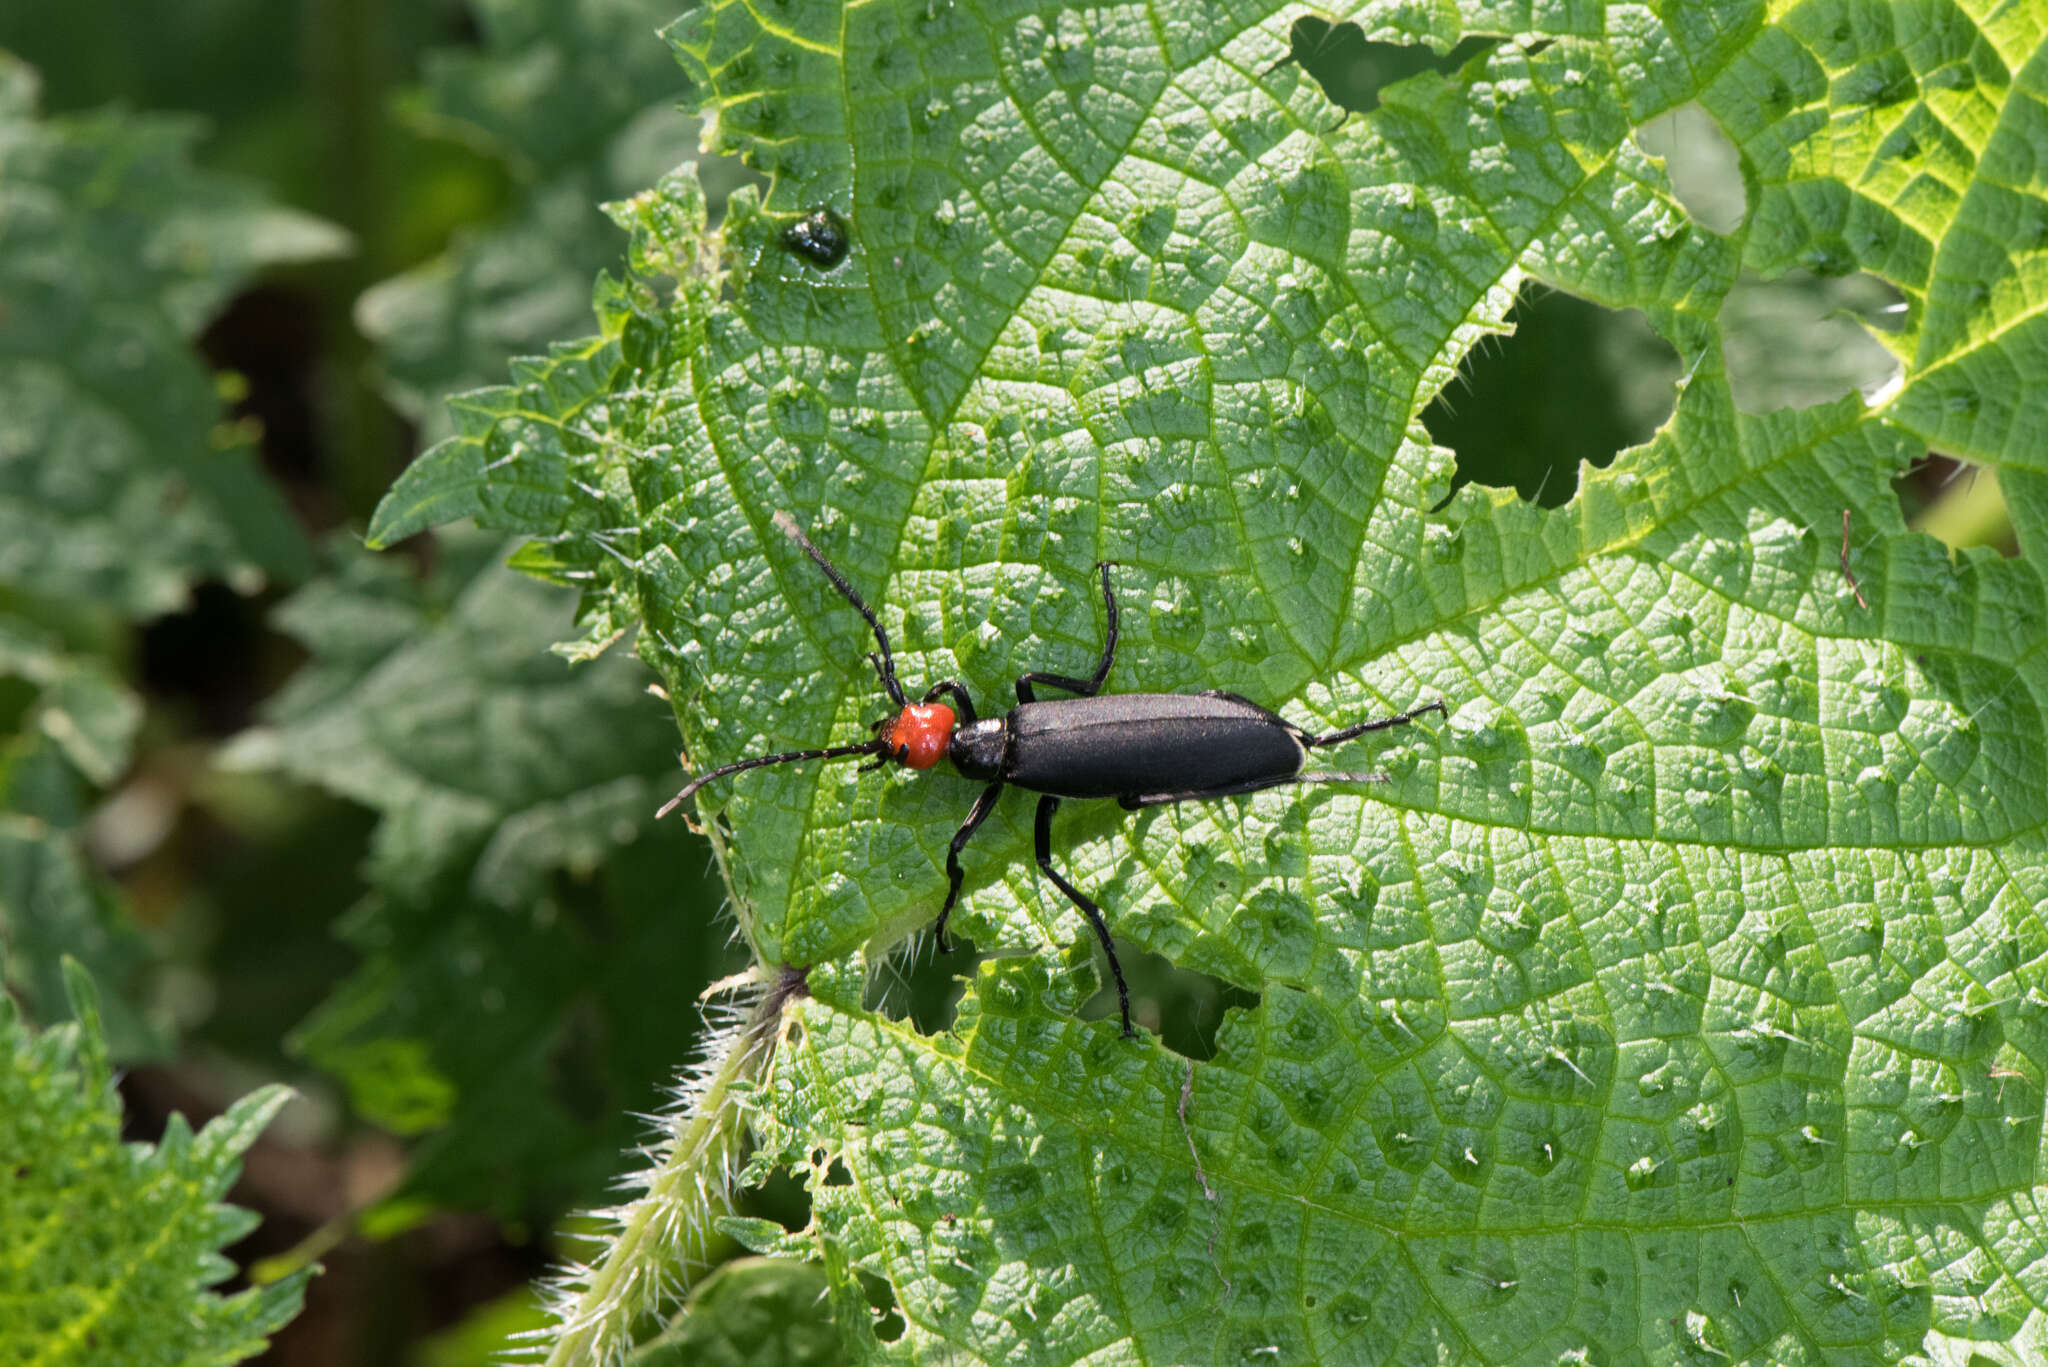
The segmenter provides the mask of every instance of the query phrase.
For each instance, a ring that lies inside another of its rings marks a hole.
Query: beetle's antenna
[[[871,627],[879,645],[879,655],[870,655],[887,695],[900,709],[909,703],[896,677],[891,648],[885,631],[875,614],[843,575],[808,539],[788,512],[778,509],[772,519],[777,528],[797,543],[819,567],[838,590],[856,609]]]
[[[656,820],[664,817],[708,783],[719,778],[746,770],[778,764],[808,760],[828,760],[863,755],[889,756],[891,750],[887,740],[878,739],[858,744],[781,753],[741,760],[718,767],[694,778],[656,813]]]
[[[1303,738],[1303,744],[1311,748],[1333,746],[1363,734],[1410,723],[1423,713],[1435,711],[1441,716],[1448,718],[1447,705],[1440,699],[1385,718],[1358,723],[1334,732]]]

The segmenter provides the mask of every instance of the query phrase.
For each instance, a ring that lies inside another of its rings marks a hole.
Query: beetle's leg
[[[1279,777],[1269,777],[1204,789],[1195,789],[1148,794],[1127,794],[1117,799],[1124,810],[1136,810],[1186,801],[1214,799],[1257,792],[1302,781],[1302,775],[1290,774]]]
[[[1254,793],[1293,784],[1336,783],[1367,783],[1390,782],[1390,775],[1381,771],[1368,772],[1307,772],[1282,777],[1253,780],[1211,788],[1146,794],[1127,794],[1118,798],[1119,806],[1130,811],[1194,800],[1207,800]]]
[[[957,723],[962,726],[971,725],[977,720],[976,710],[964,685],[954,680],[943,680],[931,686],[920,700],[927,704],[934,702],[943,694],[951,697],[955,704]]]
[[[1363,722],[1324,735],[1304,737],[1303,743],[1311,748],[1335,745],[1367,733],[1407,724],[1424,713],[1434,711],[1447,718],[1449,713],[1443,700],[1437,700],[1385,718]]]
[[[1031,703],[1036,701],[1033,689],[1034,684],[1056,687],[1083,697],[1094,696],[1096,691],[1087,681],[1067,676],[1035,671],[1020,676],[1015,684],[1019,703]]]
[[[1095,674],[1088,680],[1042,672],[1029,672],[1019,677],[1016,684],[1019,701],[1023,703],[1035,702],[1032,684],[1042,684],[1054,687],[1085,697],[1095,696],[1103,686],[1112,667],[1119,631],[1118,607],[1109,572],[1115,562],[1098,562],[1106,610],[1106,633],[1104,651]]]
[[[957,831],[950,844],[947,859],[949,891],[934,926],[936,947],[940,953],[949,952],[945,927],[960,894],[963,875],[959,860],[960,853],[992,810],[1005,784],[999,778],[987,787],[977,799],[966,819]]]
[[[1103,915],[1099,906],[1060,875],[1051,862],[1050,820],[1060,804],[1057,797],[1047,795],[1040,798],[1035,817],[1035,851],[1037,865],[1051,880],[1088,918],[1108,959],[1118,994],[1123,1035],[1126,1039],[1134,1037],[1130,1017],[1128,988]]]

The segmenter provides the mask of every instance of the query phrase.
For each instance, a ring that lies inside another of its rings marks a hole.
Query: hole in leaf
[[[956,929],[949,933],[954,947],[946,954],[937,953],[933,936],[923,933],[906,940],[904,948],[871,965],[863,999],[864,1008],[900,1022],[906,1021],[921,1034],[935,1034],[951,1029],[967,980],[981,957],[973,948],[964,945]]]
[[[1647,153],[1664,161],[1673,194],[1690,217],[1709,231],[1724,236],[1740,227],[1747,216],[1747,200],[1738,151],[1717,120],[1698,104],[1687,104],[1648,121],[1635,132],[1636,143]]]
[[[1508,315],[1514,334],[1487,340],[1465,358],[1458,382],[1446,388],[1423,415],[1433,439],[1457,453],[1456,488],[1470,482],[1517,489],[1523,497],[1552,508],[1568,501],[1576,490],[1579,462],[1606,467],[1619,449],[1647,440],[1670,414],[1681,369],[1677,353],[1637,310],[1609,310],[1563,291],[1540,286],[1525,291]]]
[[[1895,479],[1893,485],[1909,528],[1932,535],[1954,551],[1988,545],[2007,557],[2019,555],[2017,538],[1994,468],[1963,463],[1931,452]],[[1852,524],[1852,550],[1857,536]]]
[[[828,1167],[822,1183],[829,1187],[840,1187],[851,1186],[853,1182],[850,1172],[839,1158],[834,1157]]]
[[[888,1343],[896,1342],[901,1338],[907,1326],[906,1321],[899,1309],[893,1287],[887,1280],[864,1269],[856,1267],[855,1271],[864,1294],[874,1315],[873,1330],[878,1340]]]
[[[1900,374],[1900,363],[1871,334],[1872,330],[1891,331],[1903,325],[1905,300],[1892,286],[1869,273],[1830,277],[1799,270],[1769,281],[1745,279],[1733,286],[1719,314],[1728,380],[1737,408],[1753,414],[1825,403],[1858,389],[1872,396]]]
[[[1368,40],[1358,23],[1336,23],[1314,16],[1305,16],[1295,21],[1290,33],[1290,58],[1317,82],[1331,102],[1351,113],[1367,113],[1378,106],[1380,91],[1387,85],[1425,71],[1453,72],[1478,55],[1498,46],[1498,38],[1467,38],[1443,55],[1422,44],[1395,44]]]
[[[777,1165],[759,1184],[743,1189],[741,1214],[769,1220],[794,1233],[807,1228],[811,1220],[811,1198],[804,1183],[796,1179],[785,1166]]]
[[[1164,956],[1147,952],[1131,942],[1117,939],[1117,951],[1130,990],[1133,1025],[1157,1033],[1166,1047],[1179,1055],[1203,1063],[1216,1055],[1216,1036],[1229,1008],[1257,1008],[1261,996],[1220,978],[1178,966]],[[1116,993],[1105,964],[1101,964],[1103,985],[1077,1013],[1084,1021],[1112,1017],[1117,1013]]]

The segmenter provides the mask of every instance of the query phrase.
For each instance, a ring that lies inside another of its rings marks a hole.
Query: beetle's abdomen
[[[1125,694],[1019,704],[1006,718],[1011,733],[1008,781],[1030,790],[1076,799],[1117,797],[1197,791],[1264,778],[1283,778],[1300,772],[1307,756],[1296,728],[1268,710],[1240,699],[1198,695]]]

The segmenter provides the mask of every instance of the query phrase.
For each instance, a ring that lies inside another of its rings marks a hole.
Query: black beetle
[[[1132,1035],[1127,985],[1102,910],[1052,866],[1051,821],[1062,799],[1114,798],[1127,810],[1249,793],[1294,783],[1385,781],[1384,773],[1303,773],[1310,749],[1332,746],[1370,732],[1407,724],[1426,711],[1449,715],[1441,700],[1320,735],[1312,734],[1259,704],[1219,689],[1193,694],[1145,693],[1097,696],[1112,667],[1118,636],[1119,611],[1109,572],[1114,562],[1099,563],[1107,618],[1104,651],[1093,675],[1085,679],[1042,672],[1023,673],[1015,683],[1019,704],[1001,718],[979,719],[966,686],[950,678],[931,685],[918,703],[909,702],[896,676],[889,640],[873,611],[784,511],[775,513],[774,524],[800,546],[871,627],[880,649],[869,656],[898,714],[873,723],[874,739],[862,743],[779,753],[731,762],[695,777],[657,813],[664,817],[708,782],[743,770],[796,761],[874,756],[863,772],[893,762],[915,769],[929,769],[946,757],[962,776],[987,783],[950,843],[947,860],[949,890],[934,927],[939,948],[963,883],[959,855],[1009,784],[1042,794],[1035,816],[1035,857],[1040,870],[1086,915],[1106,953],[1118,992],[1124,1035]],[[1039,702],[1034,686],[1054,687],[1076,696]]]
[[[822,270],[831,270],[845,258],[851,245],[845,224],[830,209],[820,208],[789,225],[781,236],[782,245],[806,258]]]

